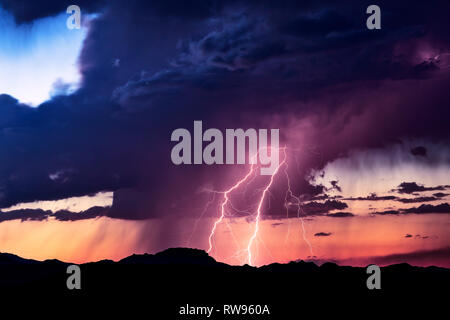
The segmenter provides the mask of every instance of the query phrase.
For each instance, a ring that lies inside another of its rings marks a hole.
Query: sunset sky
[[[215,259],[231,264],[263,264],[304,260],[362,266],[372,263],[383,265],[405,262],[421,266],[436,265],[450,268],[450,7],[447,1],[433,0],[422,4],[405,1],[377,1],[382,17],[381,30],[367,30],[367,1],[212,1],[133,1],[80,0],[76,3],[81,9],[81,29],[68,29],[66,8],[73,3],[57,1],[0,0],[0,251],[35,259],[58,259],[77,263],[107,259],[118,260],[134,253],[154,253],[172,247],[189,247],[207,250]],[[273,176],[262,176],[248,164],[230,165],[174,165],[171,160],[171,132],[180,127],[192,132],[194,121],[202,121],[204,129],[280,129],[280,166]]]

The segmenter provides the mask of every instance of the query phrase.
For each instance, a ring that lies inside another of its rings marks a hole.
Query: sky
[[[217,260],[233,264],[263,265],[268,263],[307,260],[362,266],[372,263],[383,265],[405,262],[421,266],[434,265],[450,267],[450,133],[449,125],[450,45],[450,7],[446,1],[434,0],[425,4],[402,1],[377,1],[381,11],[381,30],[368,30],[366,9],[371,3],[353,0],[343,4],[330,1],[174,1],[80,1],[82,28],[67,29],[66,1],[0,0],[0,251],[36,259],[59,259],[78,263],[103,259],[117,260],[134,253],[153,253],[172,247],[191,247],[206,250]],[[172,132],[179,127],[193,132],[194,121],[202,121],[204,129],[280,129],[279,166],[272,176],[262,176],[249,164],[228,165],[176,165],[171,162]]]
[[[84,30],[74,31],[60,27],[67,19],[66,14],[62,13],[56,16],[38,19],[28,24],[16,25],[12,14],[0,8],[0,19],[2,34],[0,45],[0,69],[2,73],[0,80],[0,94],[7,94],[13,96],[21,102],[33,107],[49,99],[54,95],[62,92],[68,93],[76,89],[80,80],[80,75],[77,65],[77,61],[85,34]]]

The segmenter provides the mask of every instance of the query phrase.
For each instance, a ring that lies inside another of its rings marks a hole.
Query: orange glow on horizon
[[[194,219],[157,219],[140,221],[122,220],[102,217],[97,219],[64,222],[52,220],[44,221],[8,221],[0,223],[0,251],[12,253],[24,257],[38,260],[57,259],[68,262],[81,263],[106,259],[119,260],[134,253],[155,253],[171,247],[184,247],[190,234]],[[309,240],[314,249],[315,259],[321,261],[336,261],[342,264],[357,265],[366,265],[368,257],[381,256],[425,250],[431,250],[446,247],[450,242],[450,236],[447,231],[450,221],[448,215],[429,214],[429,215],[393,216],[360,216],[344,218],[316,217],[312,219],[305,219],[305,228]],[[259,233],[253,244],[253,264],[258,266],[276,262],[285,263],[293,260],[308,259],[309,249],[303,238],[300,220],[292,219],[290,235],[286,240],[289,224],[287,220],[261,220],[259,224]],[[248,262],[245,250],[254,229],[254,222],[239,218],[231,220],[226,218],[218,228],[213,257],[217,260],[231,264],[244,264]],[[191,239],[193,247],[207,250],[209,229],[214,220],[206,217],[198,230]],[[450,268],[450,261],[442,262],[428,261],[423,264],[440,264]],[[317,237],[313,235],[320,232],[332,233],[330,236]],[[169,224],[177,238],[167,233]],[[411,238],[405,238],[405,234],[412,234]],[[242,251],[242,257],[235,254]],[[169,241],[161,241],[162,237]]]

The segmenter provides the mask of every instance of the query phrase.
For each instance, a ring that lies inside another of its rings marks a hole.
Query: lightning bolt
[[[270,180],[268,184],[264,189],[257,208],[257,212],[255,220],[255,226],[253,234],[250,239],[248,245],[247,249],[248,255],[248,264],[252,266],[252,255],[251,248],[256,237],[257,237],[259,229],[259,223],[261,216],[261,210],[267,193],[273,183],[274,179],[280,168],[285,162],[286,160],[286,156],[285,149],[287,148],[284,148],[284,152],[285,156],[282,162],[280,163],[271,176]]]
[[[282,148],[284,156],[283,161],[279,164],[270,177],[269,181],[262,191],[256,210],[255,221],[254,228],[245,251],[241,251],[241,250],[230,258],[238,257],[244,252],[247,256],[246,260],[249,265],[253,265],[253,259],[252,248],[258,236],[260,226],[260,222],[262,215],[262,211],[266,198],[281,167],[285,165],[285,172],[288,188],[285,197],[285,205],[287,212],[287,219],[288,217],[289,207],[294,204],[297,208],[297,218],[299,218],[301,222],[303,239],[309,247],[309,249],[312,257],[313,253],[312,247],[306,236],[306,232],[304,222],[301,216],[301,199],[292,192],[288,170],[286,147],[284,147],[277,150],[278,153]],[[210,253],[213,248],[213,241],[218,227],[226,217],[226,210],[227,206],[231,206],[235,211],[240,211],[234,208],[230,199],[231,193],[245,184],[245,190],[255,177],[249,178],[255,173],[255,166],[253,161],[249,170],[245,176],[239,180],[227,190],[223,192],[214,192],[223,194],[223,199],[220,205],[220,216],[214,223],[208,239],[209,245],[207,252]],[[288,198],[294,200],[288,201]],[[260,151],[255,156],[256,157]],[[229,228],[231,227],[227,224]]]
[[[287,216],[288,219],[289,206],[294,204],[297,208],[297,218],[300,219],[302,228],[302,235],[303,239],[307,244],[309,248],[311,256],[311,257],[314,256],[312,246],[306,236],[306,232],[303,219],[300,215],[301,209],[301,201],[299,197],[294,195],[291,188],[290,179],[288,173],[288,163],[286,162],[285,170],[284,170],[287,182],[288,188],[286,192],[285,200],[285,204]],[[295,203],[291,203],[293,202],[287,200],[288,198],[288,193],[290,196],[290,198],[294,199]],[[289,227],[288,231],[291,231],[290,230],[290,224]],[[285,159],[286,157],[287,156],[285,152]],[[289,232],[288,232],[287,237],[289,236]]]
[[[217,192],[212,192],[212,197],[206,204],[203,210],[200,215],[196,220],[194,224],[193,229],[187,241],[187,247],[190,247],[193,235],[194,235],[197,229],[199,223],[206,213],[211,204],[215,201],[215,199]]]
[[[224,195],[224,199],[221,204],[221,213],[220,217],[216,220],[211,231],[209,238],[209,248],[206,252],[210,253],[213,247],[212,241],[218,226],[223,220],[225,217],[225,210],[226,206],[229,201],[229,194],[241,186],[253,173],[254,169],[254,164],[252,164],[248,173],[240,180],[234,185],[223,193]]]

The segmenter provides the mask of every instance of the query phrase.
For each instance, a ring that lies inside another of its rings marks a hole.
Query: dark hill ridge
[[[315,263],[311,261],[292,261],[285,264],[275,263],[258,267],[252,267],[247,265],[241,266],[232,266],[224,263],[218,262],[203,250],[190,248],[170,248],[155,254],[133,254],[116,262],[111,260],[103,260],[95,262],[89,262],[80,265],[110,265],[174,265],[211,266],[217,266],[225,268],[238,269],[242,268],[246,270],[274,271],[278,272],[295,271],[340,270],[361,270],[366,268],[346,266],[340,266],[332,262],[326,262],[319,266]],[[10,253],[0,253],[0,266],[15,265],[54,265],[67,266],[74,263],[65,262],[55,259],[50,259],[42,261],[27,259],[21,257]],[[429,270],[435,272],[450,272],[450,269],[435,266],[425,267],[412,266],[406,263],[401,263],[383,267],[381,269],[426,271]]]
[[[269,319],[294,319],[291,315],[298,315],[299,306],[332,313],[356,302],[373,310],[373,305],[391,308],[398,306],[399,301],[405,301],[404,307],[417,300],[417,305],[423,304],[424,299],[432,298],[435,304],[449,296],[439,294],[439,288],[450,288],[450,269],[435,267],[422,268],[404,264],[398,264],[381,268],[381,290],[368,290],[366,284],[368,276],[365,268],[342,266],[328,262],[319,266],[313,262],[298,261],[285,264],[275,263],[257,268],[249,266],[232,266],[217,262],[205,252],[201,250],[184,248],[173,248],[154,254],[135,254],[116,262],[109,260],[81,264],[81,290],[68,290],[66,286],[68,263],[55,260],[40,261],[24,259],[12,254],[0,253],[0,291],[10,296],[17,292],[21,297],[24,293],[32,293],[33,298],[44,297],[48,301],[58,301],[59,305],[78,303],[77,305],[94,304],[104,300],[106,309],[131,306],[129,310],[138,313],[151,311],[166,315],[154,319],[205,319],[203,318],[179,318],[177,313],[180,307],[187,304],[220,306],[224,304],[268,304],[273,316]],[[324,308],[324,304],[336,306]],[[225,316],[213,319],[229,319]]]
[[[29,259],[25,259],[13,254],[7,253],[0,253],[0,265],[13,264],[35,264],[40,262],[38,261]]]
[[[205,251],[196,249],[186,248],[171,248],[155,254],[134,254],[119,261],[118,263],[129,264],[167,264],[208,265],[210,266],[222,264],[217,262],[214,258],[210,257]]]

